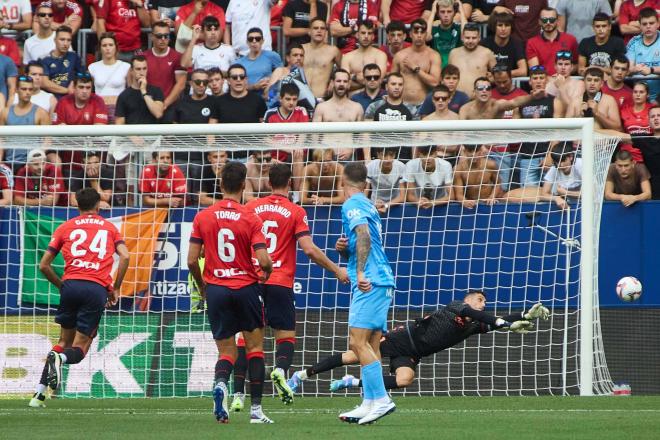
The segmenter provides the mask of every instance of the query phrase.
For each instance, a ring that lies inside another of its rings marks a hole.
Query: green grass
[[[575,397],[396,397],[397,412],[370,426],[347,425],[337,420],[337,415],[359,403],[357,398],[297,398],[293,407],[285,407],[273,398],[264,398],[264,410],[276,423],[272,425],[249,425],[247,413],[232,413],[229,425],[217,425],[211,412],[211,400],[198,398],[184,399],[70,399],[48,400],[46,409],[27,408],[27,400],[0,400],[0,414],[2,438],[13,439],[34,438],[99,439],[112,438],[134,438],[227,439],[244,440],[316,438],[320,440],[364,438],[405,440],[434,438],[455,439],[599,439],[624,439],[658,438],[660,431],[660,396],[647,396],[582,398]]]

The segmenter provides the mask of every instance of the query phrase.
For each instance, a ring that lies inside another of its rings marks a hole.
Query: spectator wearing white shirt
[[[278,0],[230,0],[225,16],[228,30],[231,36],[232,45],[235,51],[241,56],[245,56],[250,51],[245,36],[251,28],[257,28],[266,30],[270,30],[270,12],[272,7]],[[265,32],[263,50],[272,50],[272,38],[270,32]]]
[[[20,32],[31,29],[33,20],[31,4],[29,0],[2,0],[2,6],[3,16],[0,20],[0,29],[2,33],[11,32],[13,31]]]
[[[108,110],[108,123],[113,125],[116,103],[119,95],[126,87],[127,76],[130,69],[130,64],[120,60],[117,58],[118,48],[115,37],[113,33],[104,33],[99,37],[98,44],[101,59],[89,65],[89,71],[92,76],[94,81],[95,93],[102,98]]]
[[[406,170],[406,166],[400,161],[396,159],[399,148],[386,148],[377,154],[381,157],[370,162],[367,166],[367,193],[379,212],[386,213],[391,206],[398,205],[405,202],[406,190],[406,185],[404,178]]]
[[[206,16],[202,22],[201,27],[196,25],[193,28],[193,35],[190,43],[182,55],[181,60],[181,65],[183,68],[206,69],[217,67],[222,71],[225,76],[230,66],[235,63],[236,55],[231,45],[221,43],[222,35],[222,29],[217,18],[210,16]],[[201,39],[203,43],[197,44]]]
[[[561,143],[552,148],[550,155],[553,165],[544,177],[544,181],[542,189],[542,197],[549,201],[554,201],[558,207],[563,208],[567,207],[567,200],[579,198],[582,181],[582,159],[575,157],[575,151],[570,143]]]
[[[436,205],[447,204],[451,198],[453,177],[451,164],[447,161],[437,157],[437,150],[435,146],[426,146],[417,148],[418,157],[410,161],[406,164],[406,172],[404,178],[406,185],[406,198],[408,202],[418,204],[419,207],[426,209],[431,208]]]
[[[36,61],[43,57],[48,56],[55,48],[55,32],[52,28],[53,16],[53,12],[52,7],[42,4],[36,8],[36,33],[27,39],[24,44],[23,53],[23,64],[27,64],[32,61]]]

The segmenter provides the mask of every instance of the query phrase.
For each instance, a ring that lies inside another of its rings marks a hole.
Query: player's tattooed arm
[[[357,272],[364,272],[366,265],[367,260],[370,252],[371,243],[371,239],[369,231],[367,224],[363,224],[356,227],[355,231],[357,236],[356,246]]]

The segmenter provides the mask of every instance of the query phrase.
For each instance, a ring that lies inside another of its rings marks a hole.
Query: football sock
[[[248,367],[250,380],[250,385],[251,405],[260,405],[261,403],[263,391],[263,384],[265,376],[265,371],[264,352],[252,352],[247,354]]]
[[[73,348],[68,348],[64,350],[64,352],[60,355],[63,363],[68,364],[76,364],[83,360],[86,355],[80,347],[71,347]]]
[[[363,388],[365,391],[365,397],[373,399],[379,399],[387,396],[382,373],[382,367],[381,362],[378,360],[362,367],[362,374]]]
[[[337,353],[321,360],[321,361],[311,366],[306,369],[307,377],[311,377],[322,372],[329,371],[335,368],[337,368],[343,365],[342,358],[342,353]]]
[[[226,384],[228,381],[231,374],[234,363],[233,359],[229,356],[222,355],[216,363],[215,368],[215,383],[222,382]]]
[[[277,368],[281,368],[284,372],[286,376],[286,374],[291,365],[294,351],[295,338],[284,338],[276,340],[275,367]]]
[[[237,347],[238,352],[238,356],[234,364],[234,373],[233,377],[234,387],[234,394],[238,393],[245,394],[245,381],[247,366],[246,354],[244,345]]]
[[[371,383],[369,380],[365,371],[366,366],[365,366],[360,369],[362,381],[362,389],[363,399],[366,400],[373,400],[373,395]]]

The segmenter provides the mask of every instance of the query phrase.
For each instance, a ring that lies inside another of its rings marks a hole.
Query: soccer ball
[[[620,279],[617,284],[616,288],[616,292],[618,296],[622,301],[626,302],[630,302],[635,301],[640,298],[642,291],[642,285],[639,280],[631,276],[627,276]]]

